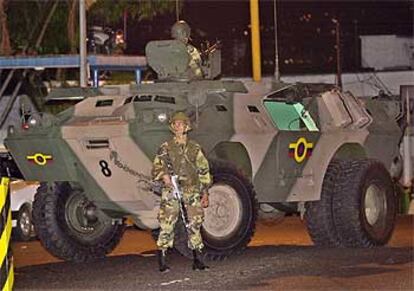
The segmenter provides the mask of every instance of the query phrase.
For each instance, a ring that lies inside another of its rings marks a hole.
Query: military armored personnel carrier
[[[210,189],[210,205],[207,209],[202,231],[206,247],[206,256],[218,259],[237,253],[245,248],[253,236],[258,210],[298,211],[304,216],[310,236],[316,245],[331,246],[371,247],[387,243],[393,231],[397,205],[393,181],[399,174],[398,165],[400,161],[399,145],[403,133],[397,122],[401,112],[400,102],[381,98],[361,100],[330,85],[279,84],[270,90],[256,85],[246,86],[243,82],[217,79],[220,72],[219,51],[210,51],[208,57],[200,64],[204,78],[194,78],[189,66],[190,58],[186,45],[176,40],[150,42],[147,47],[148,64],[157,72],[159,79],[156,83],[138,85],[130,96],[114,96],[102,95],[88,98],[55,116],[33,116],[26,128],[9,128],[5,144],[26,179],[40,181],[33,207],[35,229],[44,247],[52,254],[64,260],[85,261],[102,257],[113,250],[121,238],[125,228],[124,219],[129,216],[139,228],[156,230],[158,226],[157,215],[159,197],[151,191],[153,186],[149,176],[154,155],[159,145],[170,137],[168,118],[179,109],[191,115],[194,130],[189,135],[202,145],[211,165],[214,182]],[[185,255],[185,232],[177,231],[175,247]]]

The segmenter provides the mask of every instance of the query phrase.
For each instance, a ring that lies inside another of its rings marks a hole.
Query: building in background
[[[362,67],[377,70],[375,71],[390,70],[401,70],[414,69],[414,37],[405,37],[394,35],[366,35],[361,37],[361,59]]]

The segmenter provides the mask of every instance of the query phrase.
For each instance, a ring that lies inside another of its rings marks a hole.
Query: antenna
[[[85,0],[80,0],[79,5],[79,26],[80,34],[79,32],[80,42],[80,54],[79,52],[80,60],[80,87],[85,88],[87,87],[88,79],[86,71],[87,67],[87,58],[86,37],[86,17],[85,4]]]
[[[179,9],[179,0],[176,0],[176,21],[178,22],[180,19],[180,17],[179,12],[180,14]]]
[[[280,75],[279,62],[278,43],[278,38],[277,29],[278,31],[277,24],[277,5],[276,1],[278,0],[274,0],[273,4],[274,12],[273,10],[274,22],[274,32],[275,48],[274,46],[275,54],[275,60],[274,77],[276,81],[280,81]]]

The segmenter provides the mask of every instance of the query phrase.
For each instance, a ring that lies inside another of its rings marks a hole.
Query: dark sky
[[[379,33],[406,34],[412,33],[413,18],[412,1],[403,1],[399,0],[393,1],[313,1],[277,0],[279,29],[281,34],[288,34],[293,32],[287,29],[293,26],[310,27],[317,25],[322,25],[330,21],[331,17],[336,17],[340,19],[344,26],[352,26],[355,21],[359,22],[359,27],[362,33],[372,34]],[[181,17],[188,20],[193,27],[197,27],[208,31],[213,34],[225,34],[231,28],[235,26],[239,28],[246,28],[250,21],[249,8],[249,1],[186,1],[182,12]],[[263,26],[273,26],[273,1],[269,0],[260,0],[260,21]],[[300,19],[304,15],[310,15],[310,20]]]
[[[344,53],[344,71],[354,71],[360,69],[359,56],[359,35],[392,34],[407,36],[413,36],[413,1],[404,1],[400,0],[390,1],[331,1],[311,1],[277,0],[277,7],[279,54],[281,60],[290,60],[291,63],[281,62],[281,71],[285,73],[310,72],[330,72],[334,70],[335,42],[334,25],[330,19],[335,18],[339,19],[341,26],[341,47]],[[208,40],[212,42],[218,39],[222,42],[223,66],[224,73],[228,75],[241,75],[250,74],[250,42],[249,25],[250,21],[249,6],[249,1],[194,1],[186,0],[180,16],[191,25],[194,45],[198,45],[203,41]],[[273,25],[274,21],[272,0],[260,0],[260,9],[262,60],[264,73],[270,75],[273,71],[274,47],[274,34]],[[169,15],[155,19],[152,23],[142,23],[131,28],[140,41],[131,43],[130,49],[142,51],[146,42],[151,39],[160,39],[168,37],[170,25],[175,21],[175,15]]]

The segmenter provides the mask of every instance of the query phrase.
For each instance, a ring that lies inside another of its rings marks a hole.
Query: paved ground
[[[109,258],[93,263],[79,264],[60,262],[46,253],[37,241],[26,243],[14,243],[16,271],[16,289],[85,289],[126,290],[159,289],[174,290],[179,289],[192,290],[196,289],[237,290],[243,289],[264,290],[308,289],[335,290],[365,289],[374,290],[414,290],[414,229],[413,216],[406,216],[398,219],[397,227],[389,246],[372,249],[320,249],[312,246],[303,224],[297,217],[286,218],[280,223],[262,222],[258,225],[256,234],[248,249],[241,255],[232,257],[222,262],[209,262],[211,269],[207,272],[195,272],[191,270],[191,262],[174,253],[168,257],[173,271],[160,275],[156,268],[156,259],[154,255],[154,244],[149,233],[130,229],[119,246]]]

